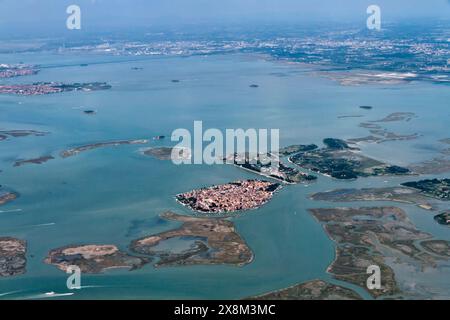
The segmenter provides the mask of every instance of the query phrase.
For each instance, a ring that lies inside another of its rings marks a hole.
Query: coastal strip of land
[[[48,161],[55,159],[53,156],[41,156],[41,157],[29,159],[23,159],[15,161],[14,166],[14,167],[18,167],[29,164],[42,164]]]
[[[402,183],[401,185],[417,190],[422,194],[439,200],[446,201],[450,201],[450,179],[438,179],[428,179],[417,181],[413,181]]]
[[[60,155],[62,158],[66,158],[77,155],[82,152],[83,152],[99,148],[108,147],[112,147],[122,145],[146,144],[148,143],[148,139],[137,139],[135,140],[122,140],[96,143],[80,146],[66,150],[61,152]]]
[[[362,300],[361,296],[352,290],[347,288],[316,279],[306,282],[294,285],[289,287],[255,296],[247,298],[251,300]]]
[[[0,64],[0,78],[10,78],[22,76],[34,75],[36,74],[40,71],[37,66],[22,64]]]
[[[414,140],[421,136],[416,133],[403,135],[390,132],[386,130],[371,130],[372,134],[364,137],[347,139],[346,141],[350,144],[356,145],[362,142],[371,143],[381,143],[391,141],[395,141]]]
[[[30,136],[44,136],[50,133],[46,132],[45,132],[33,130],[1,130],[0,133],[0,140],[4,140],[8,138],[16,138]]]
[[[176,147],[153,147],[151,148],[147,148],[142,150],[141,152],[145,155],[150,156],[159,160],[189,160],[191,157],[191,153],[190,149],[186,148]]]
[[[450,200],[449,179],[430,179],[403,183],[401,186],[395,187],[375,188],[351,189],[338,189],[322,192],[315,193],[310,196],[311,199],[316,200],[336,202],[369,201],[390,201],[415,204],[423,209],[432,210],[436,210],[447,201]]]
[[[24,84],[4,85],[0,85],[0,94],[10,94],[27,96],[38,95],[43,95],[66,92],[75,91],[83,91],[87,92],[89,91],[108,90],[112,86],[104,82],[76,83],[72,83],[68,84],[56,82],[37,82],[32,84]]]

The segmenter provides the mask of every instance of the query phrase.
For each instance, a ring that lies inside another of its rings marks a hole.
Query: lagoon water
[[[86,243],[115,244],[126,250],[131,240],[177,227],[177,223],[162,220],[157,216],[166,209],[187,215],[192,213],[175,202],[174,195],[192,189],[256,176],[231,166],[219,165],[176,165],[141,155],[137,145],[92,150],[67,159],[58,158],[59,151],[78,145],[111,140],[150,138],[149,146],[171,145],[169,140],[151,141],[152,136],[169,135],[176,128],[192,129],[194,120],[202,120],[204,128],[279,128],[281,146],[299,143],[320,143],[325,137],[352,138],[368,135],[367,129],[358,127],[359,122],[379,119],[393,112],[414,112],[418,117],[408,122],[385,124],[396,133],[418,133],[422,136],[416,140],[362,146],[365,153],[375,158],[402,165],[433,158],[444,146],[437,140],[448,137],[450,89],[444,86],[420,83],[406,85],[345,87],[327,79],[310,75],[305,67],[264,60],[260,57],[243,55],[149,58],[139,59],[105,56],[80,56],[32,53],[0,56],[3,63],[40,64],[43,70],[37,75],[4,80],[3,83],[28,83],[41,81],[83,82],[106,81],[114,87],[110,90],[86,93],[75,92],[41,96],[0,96],[0,130],[17,129],[32,129],[51,132],[48,136],[15,138],[0,142],[0,184],[20,193],[20,198],[0,208],[0,235],[26,239],[28,243],[27,273],[22,276],[0,279],[0,298],[39,298],[44,292],[67,293],[66,274],[42,262],[49,250],[65,245]],[[331,203],[309,201],[308,194],[338,187],[368,187],[394,185],[405,180],[398,178],[370,178],[349,182],[320,177],[317,184],[286,186],[266,205],[259,209],[237,215],[233,219],[239,232],[254,252],[255,260],[245,267],[223,266],[201,266],[154,268],[150,265],[135,271],[111,270],[99,275],[82,275],[82,290],[75,290],[69,299],[114,298],[164,299],[179,298],[236,299],[266,292],[316,278],[326,279],[356,289],[351,285],[333,280],[325,270],[334,258],[334,245],[306,209],[314,207],[331,207]],[[432,214],[411,205],[400,205],[419,228],[440,238],[450,240],[449,229],[434,222]],[[449,268],[438,274],[427,274],[426,284],[443,294],[450,295],[450,283],[445,283]],[[14,160],[43,156],[51,153],[56,159],[40,165],[13,167]],[[93,116],[84,114],[83,109],[94,109],[98,113]],[[372,111],[359,109],[359,105],[373,105]],[[343,115],[356,115],[361,117],[337,118]],[[354,206],[380,203],[350,203]],[[368,297],[364,290],[356,288],[359,293]],[[260,88],[250,88],[249,84],[258,84]]]

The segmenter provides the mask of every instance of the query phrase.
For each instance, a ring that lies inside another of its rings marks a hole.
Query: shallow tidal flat
[[[395,207],[364,207],[360,208],[340,208],[308,209],[312,214],[323,226],[329,237],[336,242],[336,258],[327,270],[337,279],[349,282],[365,288],[367,279],[367,266],[376,265],[381,268],[381,289],[368,290],[374,298],[402,297],[415,296],[413,291],[404,292],[404,285],[398,281],[393,268],[398,265],[406,266],[416,270],[422,270],[426,268],[437,268],[438,262],[448,261],[450,254],[448,241],[435,239],[429,234],[418,230],[411,222],[403,210]]]
[[[369,129],[369,135],[364,137],[356,138],[352,138],[345,140],[350,144],[357,144],[362,142],[369,143],[382,143],[392,141],[414,140],[420,137],[419,133],[405,134],[400,134],[390,131],[386,128],[382,126],[383,123],[400,122],[408,122],[417,117],[416,116],[415,113],[409,112],[394,112],[380,119],[360,123],[359,127]]]
[[[442,148],[438,156],[420,163],[415,163],[410,166],[410,169],[416,173],[421,174],[440,174],[450,172],[450,148],[447,146],[450,145],[450,138],[440,139],[439,142],[446,145],[446,147]]]
[[[231,221],[225,219],[203,218],[179,215],[172,212],[165,212],[162,216],[162,218],[183,223],[179,228],[154,235],[135,240],[131,243],[130,248],[133,252],[140,254],[158,257],[159,261],[155,265],[156,267],[206,264],[229,264],[241,266],[250,263],[253,258],[253,253],[244,241],[235,230],[234,225]],[[175,240],[181,248],[175,251],[173,243],[164,249],[164,243]]]
[[[420,174],[440,174],[450,172],[450,159],[449,159],[442,157],[438,157],[430,160],[424,161],[424,162],[412,165],[409,168],[414,172]]]
[[[354,146],[363,143],[377,143],[377,144],[386,142],[414,140],[422,136],[418,133],[400,134],[393,132],[382,125],[385,124],[400,122],[409,122],[418,116],[412,112],[394,112],[381,119],[363,122],[359,123],[359,127],[367,129],[369,131],[369,135],[363,137],[346,139],[346,142],[350,145]],[[407,168],[411,173],[418,174],[440,174],[450,172],[450,149],[448,146],[450,139],[445,138],[438,141],[441,143],[447,145],[447,148],[443,148],[438,155],[431,159],[416,163],[410,164]]]

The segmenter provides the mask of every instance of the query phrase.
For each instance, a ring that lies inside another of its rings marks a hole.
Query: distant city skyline
[[[421,0],[322,0],[319,5],[317,1],[295,0],[229,0],[225,1],[209,0],[54,0],[1,0],[0,5],[0,34],[6,34],[39,32],[60,33],[59,28],[64,29],[67,16],[65,9],[72,4],[80,5],[82,12],[83,30],[88,31],[104,31],[110,29],[138,28],[160,26],[172,26],[204,24],[278,23],[283,22],[300,24],[315,21],[330,21],[340,23],[363,22],[367,19],[366,8],[370,5],[375,4],[381,7],[383,21],[390,22],[423,19],[441,19],[450,18],[450,0],[433,0],[425,2]]]

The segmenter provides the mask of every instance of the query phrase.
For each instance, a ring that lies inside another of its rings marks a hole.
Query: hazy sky
[[[89,30],[104,29],[112,27],[135,27],[152,26],[164,24],[169,25],[211,23],[239,23],[276,22],[285,21],[291,23],[300,23],[313,20],[345,22],[354,21],[364,22],[367,16],[366,11],[367,5],[376,4],[382,8],[382,18],[386,21],[394,21],[423,18],[450,18],[450,0],[289,0],[69,0],[0,0],[0,33],[14,33],[23,30],[57,30],[64,27],[67,16],[66,12],[67,5],[74,4],[80,5],[82,12],[82,27]]]

